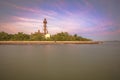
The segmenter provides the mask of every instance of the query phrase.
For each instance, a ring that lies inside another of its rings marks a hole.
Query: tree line
[[[26,34],[22,32],[18,32],[17,34],[9,34],[5,32],[0,32],[0,41],[91,41],[91,39],[86,38],[76,35],[78,34],[70,35],[70,34],[66,32],[61,32],[53,35],[52,34],[50,38],[46,38],[45,39],[44,34],[38,33],[30,34]]]

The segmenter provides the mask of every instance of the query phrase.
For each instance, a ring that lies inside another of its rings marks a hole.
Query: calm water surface
[[[0,80],[120,80],[120,42],[113,42],[111,43],[107,42],[103,44],[85,45],[78,45],[74,44],[60,45],[0,45]]]

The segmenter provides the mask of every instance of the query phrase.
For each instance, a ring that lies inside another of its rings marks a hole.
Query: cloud
[[[22,12],[26,12],[25,11],[30,14],[31,11],[31,14],[35,14],[40,16],[44,16],[42,17],[47,16],[47,18],[53,19],[55,18],[51,16],[57,16],[57,12],[53,10],[45,10],[38,7],[32,6],[30,7],[26,6],[22,6],[12,3],[8,2],[10,3],[6,2],[5,3],[6,5],[17,9],[20,10],[16,12],[18,13],[19,11],[22,15]]]
[[[40,22],[40,20],[28,18],[23,17],[13,16],[14,19],[17,20],[25,22]]]
[[[39,28],[42,32],[43,30],[43,19],[46,18],[47,18],[48,24],[47,23],[48,29],[48,31],[52,34],[63,31],[68,32],[71,34],[77,33],[78,35],[93,36],[103,36],[104,38],[104,35],[116,35],[120,33],[119,25],[119,21],[113,14],[117,12],[113,12],[112,13],[110,9],[108,14],[105,14],[107,8],[104,9],[105,6],[99,5],[105,1],[103,1],[100,3],[95,3],[99,1],[80,0],[70,0],[72,1],[66,0],[35,0],[29,1],[27,5],[27,0],[18,1],[14,0],[9,1],[3,0],[1,4],[2,4],[2,9],[0,13],[4,13],[2,19],[4,20],[0,20],[1,25],[2,24],[4,23],[0,29],[0,30],[7,31],[12,33],[16,33],[20,31],[27,33],[29,33],[37,31]],[[105,5],[107,3],[103,4]],[[114,19],[112,18],[113,16],[114,18]],[[113,4],[112,2],[111,5]],[[6,16],[7,14],[7,18]],[[1,19],[1,15],[0,17]],[[116,16],[118,15],[115,15]]]
[[[3,31],[9,33],[17,33],[19,31],[14,24],[8,23],[3,23],[5,24],[1,24],[0,29],[0,31]]]

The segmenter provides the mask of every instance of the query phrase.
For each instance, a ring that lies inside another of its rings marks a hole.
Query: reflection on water
[[[107,44],[84,45],[77,45],[73,44],[67,45],[24,45],[0,45],[0,80],[120,80],[120,52],[120,45],[116,44],[112,43],[114,44],[105,43]]]

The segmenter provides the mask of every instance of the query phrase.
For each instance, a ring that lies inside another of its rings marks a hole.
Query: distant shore
[[[100,41],[0,41],[0,45],[21,45],[34,44],[99,44],[103,42]]]

